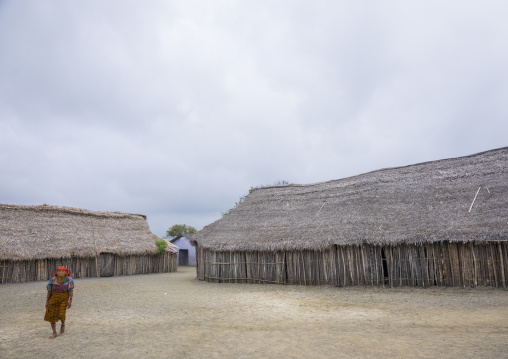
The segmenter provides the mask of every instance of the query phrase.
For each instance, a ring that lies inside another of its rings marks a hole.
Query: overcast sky
[[[338,179],[378,169],[467,155],[508,145],[508,1],[282,1],[243,0],[233,1],[0,1],[0,203],[34,205],[42,204],[146,214],[151,230],[162,237],[171,225],[185,223],[199,229],[221,217],[252,186],[269,185],[281,180],[304,184]]]

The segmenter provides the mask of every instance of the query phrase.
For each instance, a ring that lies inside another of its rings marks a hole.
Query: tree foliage
[[[157,240],[156,243],[157,247],[158,245],[157,253],[160,254],[164,254],[166,251],[166,249],[168,246],[167,242],[163,240]]]
[[[179,238],[189,234],[197,233],[195,228],[191,226],[187,226],[186,224],[175,224],[166,231],[166,236],[177,237]]]

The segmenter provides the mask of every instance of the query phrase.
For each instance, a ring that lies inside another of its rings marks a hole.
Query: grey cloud
[[[504,2],[466,3],[460,1],[413,3],[394,1],[372,4],[337,1],[248,1],[244,2],[164,1],[142,4],[135,2],[32,3],[21,1],[0,3],[0,177],[0,203],[50,204],[147,214],[152,231],[160,235],[173,223],[186,223],[199,228],[215,220],[253,186],[272,184],[279,179],[299,183],[321,182],[382,168],[469,154],[506,145],[508,77],[504,68],[508,60],[508,48],[504,45],[508,30],[504,16],[508,7]]]

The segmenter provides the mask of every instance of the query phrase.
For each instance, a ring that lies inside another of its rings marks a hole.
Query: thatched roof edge
[[[132,216],[137,216],[141,217],[145,220],[147,219],[147,215],[113,211],[97,211],[85,209],[71,207],[50,205],[45,204],[41,205],[27,205],[5,204],[0,204],[0,209],[24,210],[29,211],[40,211],[57,212],[69,214],[73,214],[86,216],[103,217],[107,217],[126,218]]]

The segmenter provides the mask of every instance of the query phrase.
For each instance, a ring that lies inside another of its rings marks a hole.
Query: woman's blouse
[[[48,292],[55,292],[59,293],[63,292],[72,291],[74,287],[74,283],[73,280],[70,276],[66,276],[61,280],[60,281],[58,276],[56,276],[51,279],[47,285],[47,288]]]

